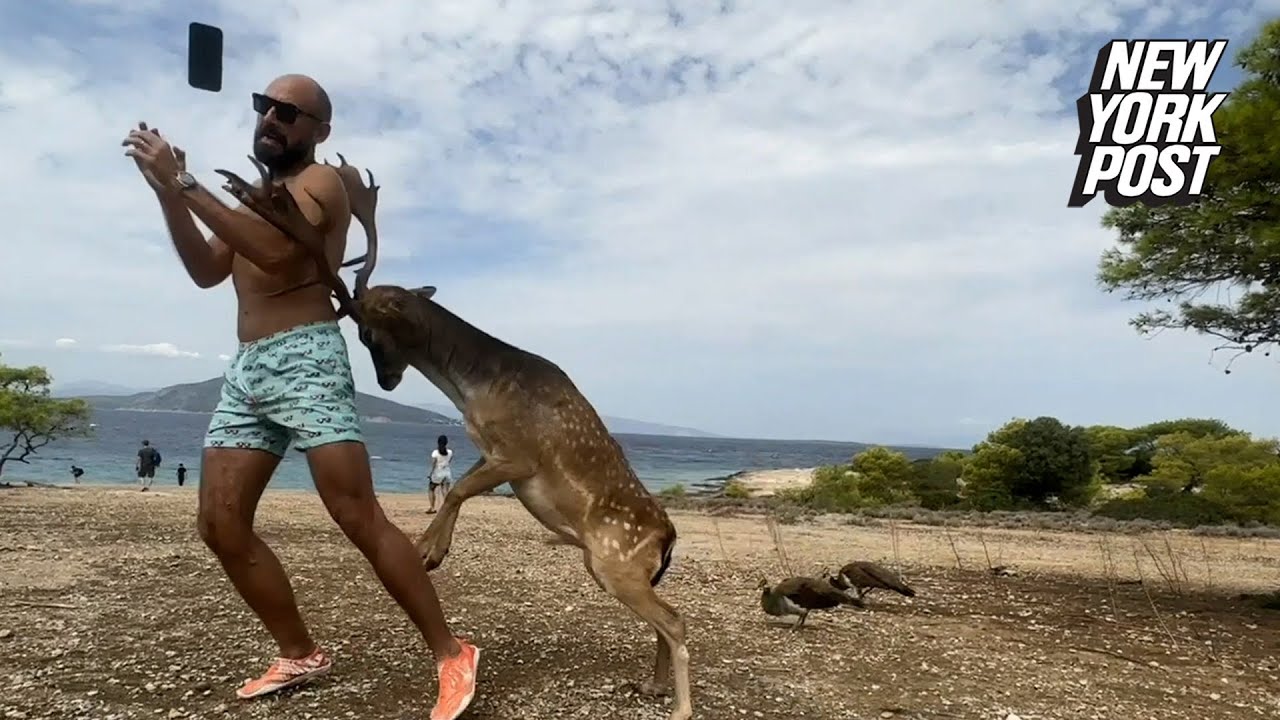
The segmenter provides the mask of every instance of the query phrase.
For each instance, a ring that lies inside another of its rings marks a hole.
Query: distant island
[[[146,412],[183,412],[207,414],[212,412],[219,400],[222,378],[218,377],[200,382],[174,385],[156,390],[139,390],[110,383],[89,380],[68,382],[55,388],[55,394],[61,397],[78,397],[87,401],[92,407],[104,410],[124,410]],[[463,425],[456,409],[450,406],[429,404],[411,405],[357,392],[357,408],[365,422],[388,422],[454,426]],[[715,438],[721,436],[693,428],[668,425],[612,416],[601,416],[611,433],[620,434]]]
[[[219,400],[223,379],[219,377],[200,382],[174,385],[157,390],[127,394],[103,394],[95,395],[61,391],[60,395],[80,397],[96,409],[165,412],[212,413]],[[356,403],[359,414],[367,422],[387,422],[455,426],[462,426],[462,421],[423,408],[406,405],[363,393],[357,392]]]

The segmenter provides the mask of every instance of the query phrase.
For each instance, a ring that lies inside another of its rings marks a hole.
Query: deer
[[[360,172],[340,154],[336,170],[347,189],[352,215],[364,227],[367,253],[339,265],[346,268],[361,263],[351,293],[324,253],[324,234],[306,218],[288,191],[274,184],[266,168],[250,155],[261,179],[253,185],[228,170],[217,170],[227,181],[224,190],[299,245],[313,258],[317,278],[278,292],[284,293],[319,282],[328,285],[337,301],[339,317],[351,316],[372,359],[378,385],[388,393],[398,386],[409,366],[419,371],[452,402],[463,416],[466,433],[482,456],[457,481],[415,545],[428,572],[438,568],[450,550],[456,520],[464,501],[508,483],[521,505],[552,534],[548,543],[581,549],[586,570],[598,586],[651,626],[658,639],[652,675],[637,686],[643,696],[670,695],[674,678],[674,703],[668,720],[689,720],[693,715],[685,619],[655,591],[672,562],[677,532],[663,507],[643,485],[596,410],[561,368],[539,355],[520,349],[480,330],[434,301],[435,286],[408,289],[392,285],[368,286],[377,261],[378,241],[375,217],[378,189],[371,171],[366,185]]]

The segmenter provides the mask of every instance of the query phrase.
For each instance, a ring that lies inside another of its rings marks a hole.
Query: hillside
[[[81,380],[55,384],[53,392],[58,397],[79,397],[102,409],[127,409],[208,413],[217,402],[221,378],[215,378],[204,382],[176,385],[156,390],[143,390],[95,380]],[[454,406],[434,403],[404,404],[361,393],[357,395],[362,416],[373,418],[383,417],[398,422],[461,426],[460,415]],[[637,420],[623,417],[603,415],[602,419],[611,433],[620,434],[715,438],[722,436],[699,429]]]
[[[218,402],[223,379],[219,377],[201,382],[169,386],[155,391],[136,393],[128,395],[80,395],[95,408],[204,413],[211,413]],[[440,425],[461,426],[461,421],[425,409],[401,404],[396,402],[357,392],[357,408],[365,420]]]
[[[653,435],[672,437],[690,437],[715,438],[720,436],[700,429],[668,425],[615,416],[601,415],[602,419],[609,431],[614,434]],[[440,404],[426,403],[419,406],[448,417],[459,418],[459,414],[455,407]]]

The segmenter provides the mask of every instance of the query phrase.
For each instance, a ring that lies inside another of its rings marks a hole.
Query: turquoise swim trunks
[[[283,458],[291,442],[299,449],[304,450],[340,441],[362,441],[347,346],[336,321],[327,321],[298,326],[240,346],[225,374],[219,403],[213,414],[204,443],[205,448],[232,448],[266,450]]]

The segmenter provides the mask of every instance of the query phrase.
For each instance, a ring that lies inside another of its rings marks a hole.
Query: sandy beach
[[[674,565],[659,590],[688,617],[696,718],[1024,718],[1262,718],[1280,715],[1280,612],[1260,609],[1236,596],[1280,587],[1280,540],[1196,536],[1177,532],[1137,535],[851,524],[835,516],[780,527],[792,571],[809,575],[859,557],[896,565],[920,594],[912,599],[873,593],[866,609],[814,614],[799,634],[769,623],[759,609],[758,579],[785,574],[763,518],[671,511],[680,534]],[[373,575],[308,492],[269,491],[257,516],[261,534],[276,548],[293,578],[305,616],[339,662],[329,679],[280,697],[242,704],[232,694],[239,681],[263,668],[274,648],[194,533],[195,489],[0,489],[0,678],[0,718],[426,718],[436,689],[429,654]],[[574,549],[542,545],[545,533],[513,499],[482,496],[464,506],[451,556],[434,575],[453,624],[485,649],[480,691],[468,719],[571,718],[665,719],[669,701],[637,695],[632,684],[650,673],[654,641],[648,629],[592,583]],[[425,497],[383,495],[390,517],[413,536],[426,526]],[[988,566],[1005,565],[1012,576],[994,576]]]
[[[780,491],[806,487],[812,483],[817,468],[795,468],[755,471],[746,471],[735,474],[726,479],[743,489],[751,497],[773,497]]]

